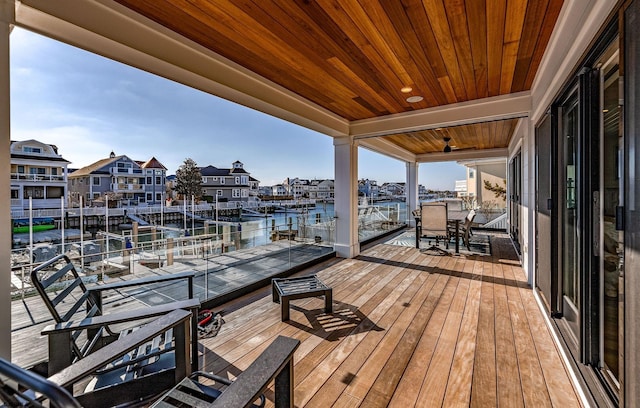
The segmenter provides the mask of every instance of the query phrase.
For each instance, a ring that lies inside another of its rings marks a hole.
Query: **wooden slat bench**
[[[325,296],[325,313],[332,313],[332,289],[323,283],[316,275],[302,277],[294,278],[278,278],[272,279],[272,290],[273,302],[281,303],[281,320],[286,321],[290,319],[289,308],[289,304],[290,300],[319,296]]]

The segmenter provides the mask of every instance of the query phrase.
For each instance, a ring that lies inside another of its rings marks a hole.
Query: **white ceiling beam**
[[[508,148],[499,148],[497,149],[470,149],[457,151],[455,150],[449,153],[442,152],[421,154],[416,156],[418,163],[437,162],[457,161],[478,159],[501,158],[508,158]]]
[[[383,117],[353,121],[350,126],[350,134],[357,139],[430,129],[470,124],[490,121],[510,119],[528,116],[531,109],[531,99],[529,91],[481,99],[431,108],[413,112],[388,115]]]
[[[22,0],[17,2],[16,24],[49,37],[143,70],[263,112],[282,119],[331,136],[348,136],[349,124],[347,120],[195,43],[136,13],[111,0]]]

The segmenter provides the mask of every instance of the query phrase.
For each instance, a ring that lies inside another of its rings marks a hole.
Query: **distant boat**
[[[37,217],[32,219],[33,227],[33,232],[49,230],[56,228],[55,221],[52,217]],[[13,219],[13,233],[25,233],[29,232],[29,220],[30,219],[26,218]]]

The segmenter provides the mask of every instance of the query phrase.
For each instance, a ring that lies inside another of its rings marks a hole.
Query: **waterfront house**
[[[135,161],[125,155],[116,156],[112,151],[110,156],[74,171],[68,176],[68,186],[70,194],[76,203],[78,197],[82,197],[85,203],[100,203],[104,205],[106,195],[113,202],[112,206],[148,204],[157,204],[161,202],[165,187],[166,168],[154,157],[145,162]]]
[[[239,161],[235,161],[230,168],[218,168],[211,165],[204,167],[200,167],[200,171],[202,178],[202,182],[203,198],[210,202],[214,202],[215,200],[222,201],[247,202],[253,200],[257,197],[257,187],[259,181],[251,177],[249,172],[244,169],[244,165]]]
[[[380,1],[362,2],[345,1],[255,2],[204,1],[176,3],[168,0],[0,0],[0,134],[6,163],[10,157],[9,36],[14,26],[22,27],[325,134],[332,139],[334,150],[335,245],[336,255],[362,267],[335,273],[336,282],[373,271],[380,265],[403,268],[403,273],[419,273],[425,266],[412,263],[421,253],[408,251],[393,259],[383,249],[364,259],[359,257],[357,192],[359,147],[402,161],[406,165],[405,195],[409,212],[418,206],[419,163],[506,157],[509,230],[522,249],[520,259],[497,258],[479,267],[491,275],[486,279],[441,261],[437,266],[456,274],[463,284],[492,288],[468,304],[451,288],[452,313],[415,314],[403,321],[424,322],[419,331],[406,333],[430,343],[443,342],[442,353],[450,356],[429,379],[412,375],[433,356],[407,347],[401,332],[395,330],[398,348],[365,349],[337,371],[313,370],[318,366],[307,359],[295,368],[313,375],[296,384],[296,395],[335,395],[334,389],[353,391],[342,394],[344,405],[384,406],[392,400],[426,394],[435,398],[420,406],[446,406],[455,399],[459,406],[637,406],[640,396],[640,280],[636,265],[640,254],[640,179],[640,0]],[[477,343],[452,340],[465,324],[441,333],[432,326],[462,318],[458,308],[481,302],[480,314],[473,322],[480,330]],[[10,356],[10,307],[2,306],[0,320],[0,355]],[[402,387],[382,371],[349,371],[387,364],[403,377]],[[0,230],[8,230],[10,201],[8,193],[0,205]],[[560,393],[546,389],[566,372],[572,380]],[[0,238],[0,262],[9,266],[9,237]],[[247,319],[260,320],[269,305],[263,301]],[[389,307],[411,310],[415,302],[389,300]],[[503,275],[515,266],[522,268],[526,281]],[[532,327],[524,337],[515,337],[512,324]],[[382,354],[400,350],[407,359],[384,360]],[[560,349],[563,366],[550,365],[548,357]],[[549,331],[553,342],[524,342]],[[503,381],[515,378],[517,392],[499,387]],[[311,335],[321,351],[330,349],[330,342]],[[491,368],[475,365],[481,356],[493,358]],[[9,174],[3,174],[0,189],[9,193]],[[481,390],[492,392],[486,400],[471,400]],[[250,343],[250,338],[237,339],[233,333],[219,339]],[[562,399],[574,391],[581,403]],[[345,359],[347,353],[335,353],[336,366]],[[1,300],[7,306],[11,296],[6,290]],[[387,325],[372,336],[388,334]],[[428,300],[442,305],[442,295]],[[521,373],[517,367],[538,367]],[[10,287],[7,275],[0,288]],[[459,350],[463,358],[452,359]]]
[[[380,191],[380,195],[392,198],[402,197],[405,193],[405,185],[406,184],[402,183],[387,182],[382,184],[379,189]]]
[[[321,201],[333,202],[334,198],[334,180],[326,179],[315,179],[310,181],[309,188],[309,198]]]
[[[58,152],[58,148],[54,145],[46,144],[33,139],[24,141],[11,141],[10,146],[10,184],[11,211],[27,210],[29,206],[29,198],[32,198],[32,209],[61,209],[61,198],[65,200],[66,206],[67,192],[67,167],[69,163]]]
[[[144,202],[148,205],[160,205],[164,198],[166,190],[166,174],[167,168],[154,157],[153,157],[145,162],[137,162],[141,167],[145,180],[144,187],[145,195]]]
[[[293,199],[306,198],[309,196],[309,189],[310,181],[305,179],[301,179],[296,177],[297,178],[287,178],[283,183],[288,195],[292,196]]]
[[[466,196],[471,196],[475,198],[474,207],[490,209],[500,212],[506,208],[506,181],[507,165],[506,158],[493,158],[491,159],[467,160],[460,161],[457,163],[465,166],[467,175],[466,184]],[[504,190],[504,194],[495,195],[500,192]]]
[[[373,200],[377,199],[379,194],[379,188],[376,180],[362,179],[358,181],[358,189],[359,193],[364,195],[369,198]]]

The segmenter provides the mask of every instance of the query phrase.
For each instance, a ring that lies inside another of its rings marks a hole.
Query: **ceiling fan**
[[[453,151],[453,150],[457,151],[470,150],[476,149],[476,147],[458,148],[458,147],[454,145],[450,145],[451,139],[450,137],[443,137],[443,140],[445,143],[443,150],[444,153],[449,153]]]
[[[452,151],[452,147],[449,144],[449,143],[451,139],[450,137],[444,137],[443,140],[445,141],[445,145],[443,151],[445,153],[449,153]]]

